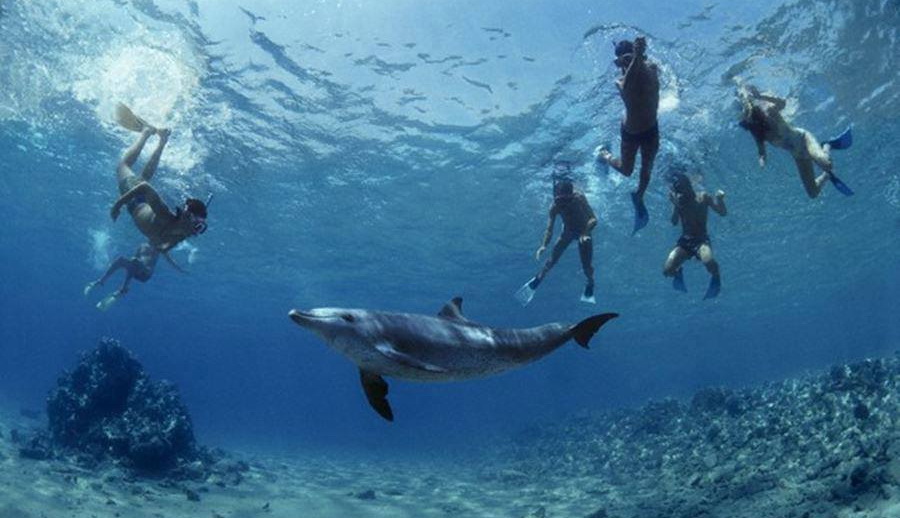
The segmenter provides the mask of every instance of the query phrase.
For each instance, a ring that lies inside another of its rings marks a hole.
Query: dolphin
[[[486,326],[467,320],[462,313],[462,298],[456,297],[446,303],[437,316],[337,308],[318,308],[305,311],[291,310],[288,315],[293,321],[315,333],[331,347],[347,357],[358,366],[362,385],[369,403],[378,414],[388,421],[393,421],[393,412],[387,399],[388,385],[382,376],[425,382],[455,381],[488,376],[528,364],[541,358],[573,339],[582,347],[588,348],[588,342],[603,324],[619,315],[612,313],[598,314],[573,325],[555,323],[524,329],[499,329]]]

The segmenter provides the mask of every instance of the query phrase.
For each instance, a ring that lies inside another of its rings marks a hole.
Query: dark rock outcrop
[[[104,338],[96,349],[83,355],[77,367],[71,372],[64,373],[48,397],[47,409],[50,437],[54,445],[63,451],[74,452],[98,459],[108,458],[123,461],[127,466],[139,471],[151,473],[163,473],[198,459],[201,453],[196,444],[190,418],[174,387],[166,382],[152,381],[132,354],[115,340]]]

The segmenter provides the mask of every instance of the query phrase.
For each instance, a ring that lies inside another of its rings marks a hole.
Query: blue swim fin
[[[679,268],[675,273],[673,277],[672,285],[675,290],[686,293],[688,291],[684,280],[683,273],[683,269]]]
[[[830,174],[828,178],[832,183],[837,190],[846,196],[850,196],[854,195],[854,191],[842,181],[837,177],[833,174]]]
[[[829,145],[831,149],[838,150],[842,150],[850,148],[853,142],[852,131],[852,123],[838,136],[827,141],[824,143]]]
[[[534,296],[537,288],[542,281],[536,277],[534,277],[527,282],[515,293],[515,297],[523,307],[527,306],[530,303]]]
[[[704,297],[704,300],[715,298],[719,295],[721,287],[721,282],[720,277],[716,276],[712,276],[707,291]]]
[[[632,235],[634,235],[640,230],[647,226],[649,219],[649,214],[643,200],[635,193],[631,193],[631,197],[635,212],[635,220]]]

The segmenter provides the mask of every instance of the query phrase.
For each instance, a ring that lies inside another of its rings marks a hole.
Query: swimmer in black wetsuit
[[[205,203],[197,199],[189,198],[173,213],[149,183],[157,169],[161,155],[171,132],[167,129],[156,129],[137,117],[124,104],[117,107],[117,116],[122,125],[141,133],[139,139],[124,154],[117,168],[117,179],[120,196],[111,209],[111,218],[116,221],[123,206],[126,206],[139,230],[147,237],[149,244],[163,252],[170,250],[187,238],[201,234],[206,230],[207,207]],[[146,142],[154,134],[159,136],[157,146],[139,176],[131,170]]]
[[[638,189],[631,195],[635,210],[635,220],[634,233],[648,224],[649,217],[643,198],[649,183],[654,161],[659,148],[658,114],[659,96],[658,66],[646,59],[646,39],[638,36],[634,41],[620,41],[615,45],[616,64],[622,71],[622,76],[615,81],[625,106],[625,114],[621,127],[621,158],[617,158],[607,149],[602,146],[597,147],[597,157],[624,175],[630,177],[633,173],[637,152],[641,152],[641,167]]]
[[[552,237],[555,221],[558,216],[563,220],[563,230],[552,250],[551,255],[539,272],[520,289],[516,296],[523,305],[528,304],[533,297],[535,291],[546,275],[550,271],[573,240],[577,240],[583,270],[587,279],[585,288],[581,298],[583,302],[594,303],[594,270],[592,264],[593,247],[591,233],[597,223],[597,219],[584,194],[575,190],[572,181],[566,177],[554,184],[554,200],[549,212],[548,222],[541,245],[534,255],[538,260],[545,251]]]
[[[710,240],[707,230],[708,209],[711,208],[722,217],[728,213],[724,201],[725,193],[719,189],[713,197],[705,192],[695,193],[688,177],[681,173],[676,173],[673,177],[669,198],[673,205],[672,224],[682,223],[682,235],[674,249],[670,253],[664,265],[663,275],[673,278],[673,286],[680,291],[686,291],[683,278],[682,267],[683,263],[692,257],[698,258],[712,275],[705,299],[712,298],[718,295],[721,286],[719,266],[714,258]]]
[[[168,262],[180,272],[186,273],[166,252],[162,252],[146,243],[139,246],[132,258],[120,257],[113,262],[101,278],[88,284],[83,291],[86,297],[98,286],[102,286],[119,269],[125,270],[125,278],[120,288],[99,302],[97,308],[104,311],[128,292],[129,283],[133,279],[143,283],[148,281],[153,275],[159,255],[162,253]]]

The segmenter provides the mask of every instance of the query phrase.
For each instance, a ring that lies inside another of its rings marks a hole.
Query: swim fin
[[[635,193],[631,193],[631,197],[635,212],[635,220],[632,235],[634,235],[640,230],[647,226],[649,219],[649,214],[643,200]]]
[[[852,123],[838,136],[826,141],[825,144],[829,145],[831,149],[838,150],[842,150],[850,148],[853,142],[852,133]]]
[[[675,290],[686,293],[689,290],[687,290],[683,275],[683,269],[679,268],[675,273],[673,277],[672,285]]]
[[[721,287],[721,282],[720,277],[716,276],[712,276],[707,291],[704,297],[704,300],[715,298],[719,295]]]
[[[850,196],[854,195],[854,191],[842,181],[832,173],[828,177],[831,182],[837,190],[846,196]]]
[[[515,297],[523,307],[528,305],[534,297],[537,288],[541,281],[536,277],[534,277],[527,282],[515,293]]]
[[[116,107],[115,117],[117,122],[123,127],[129,130],[140,133],[146,128],[156,129],[155,128],[133,113],[129,107],[122,103],[118,103]]]
[[[90,282],[84,287],[83,292],[84,296],[88,296],[96,287],[100,285],[101,284],[97,281],[94,281]]]
[[[595,284],[591,283],[586,285],[579,301],[596,305],[596,301],[594,295],[594,285]]]
[[[109,295],[96,304],[96,308],[101,311],[107,311],[114,303],[118,301],[118,297],[117,292]]]

